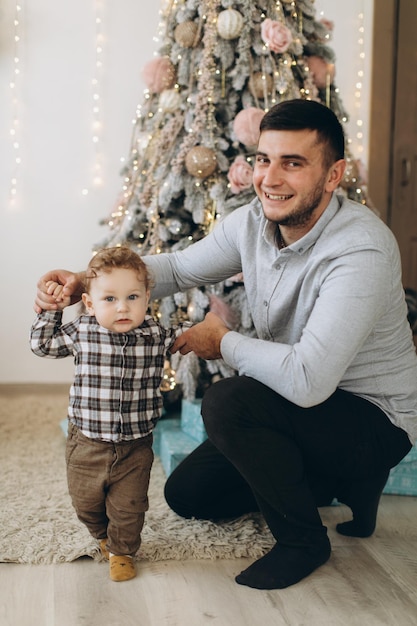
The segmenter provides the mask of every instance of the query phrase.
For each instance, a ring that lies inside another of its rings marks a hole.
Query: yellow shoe
[[[107,560],[109,560],[109,552],[107,548],[107,538],[104,538],[100,540],[99,544],[101,553],[103,557]]]
[[[109,561],[110,563],[110,579],[117,582],[129,580],[136,576],[136,572],[134,562],[132,556],[120,555],[110,555]]]

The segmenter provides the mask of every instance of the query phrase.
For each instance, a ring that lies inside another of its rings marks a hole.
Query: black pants
[[[276,539],[289,545],[304,545],[315,543],[326,534],[317,507],[331,502],[334,496],[348,504],[349,495],[381,480],[381,490],[390,470],[411,450],[411,444],[405,431],[394,426],[383,412],[373,404],[350,393],[338,389],[326,402],[311,408],[302,408],[288,401],[264,385],[248,377],[243,376],[223,380],[210,387],[202,402],[202,414],[209,438],[181,463],[166,482],[165,495],[170,507],[184,517],[218,520],[237,516],[260,509]]]

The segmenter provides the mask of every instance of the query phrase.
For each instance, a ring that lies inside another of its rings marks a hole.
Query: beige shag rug
[[[0,562],[47,564],[72,561],[85,555],[101,561],[97,544],[75,515],[67,491],[64,456],[65,438],[59,425],[66,414],[67,392],[62,390],[45,392],[14,389],[12,394],[7,390],[0,392]],[[153,469],[149,496],[150,502],[142,537],[142,545],[137,558],[151,561],[174,559],[207,559],[245,557],[259,557],[271,548],[274,541],[260,515],[245,516],[236,520],[219,524],[204,521],[184,520],[170,510],[163,497],[164,473],[160,460],[156,458]]]

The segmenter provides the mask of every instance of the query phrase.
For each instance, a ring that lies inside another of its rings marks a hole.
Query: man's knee
[[[164,488],[164,493],[165,499],[169,507],[178,515],[187,519],[193,518],[202,519],[209,519],[210,513],[205,512],[209,505],[202,489],[195,485],[189,474],[185,477],[181,465],[173,471],[173,472],[167,479]]]
[[[229,414],[229,410],[234,402],[235,397],[239,392],[241,385],[241,379],[237,377],[223,379],[214,384],[210,387],[206,391],[202,401],[202,416],[207,430],[221,428],[225,421],[225,414]]]
[[[212,385],[205,393],[202,403],[202,416],[208,435],[212,439],[224,432],[232,430],[238,426],[242,416],[250,410],[250,404],[257,395],[257,386],[262,385],[250,377],[242,376],[235,376],[237,377],[225,378]]]
[[[191,509],[192,504],[187,499],[179,488],[179,487],[175,478],[169,477],[168,478],[164,488],[164,493],[165,499],[169,507],[178,515],[188,519],[193,517],[194,513]]]

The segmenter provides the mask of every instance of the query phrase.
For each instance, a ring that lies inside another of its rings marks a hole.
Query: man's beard
[[[302,226],[309,223],[315,211],[319,205],[323,197],[324,183],[324,179],[323,177],[312,191],[300,204],[294,211],[285,217],[276,221],[277,225],[288,226]]]

